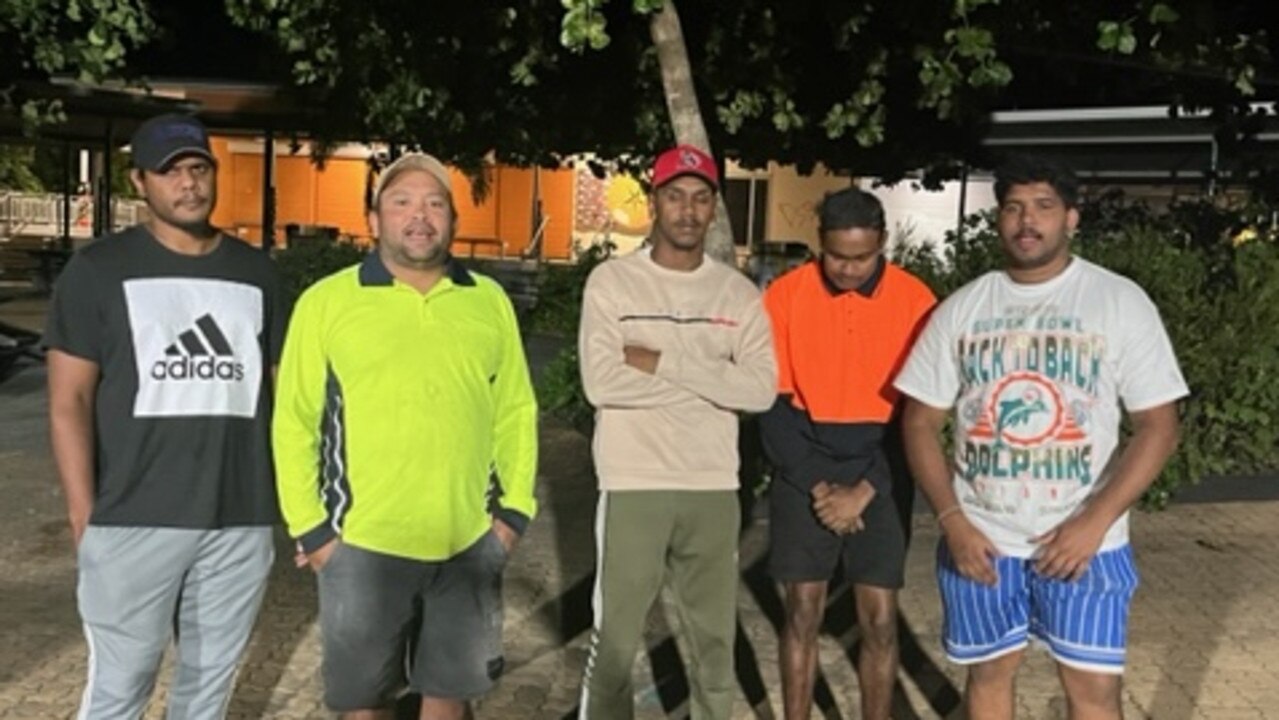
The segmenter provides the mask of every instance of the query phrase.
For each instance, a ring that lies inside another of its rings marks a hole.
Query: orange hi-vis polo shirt
[[[805,411],[814,423],[886,423],[891,419],[899,394],[892,384],[937,299],[920,279],[884,260],[878,280],[870,290],[838,291],[823,278],[819,259],[794,269],[773,282],[765,292],[764,301],[772,323],[779,375],[779,395],[791,395],[793,406]]]

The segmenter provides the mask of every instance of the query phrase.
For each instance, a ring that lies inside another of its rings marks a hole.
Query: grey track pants
[[[176,632],[177,668],[169,691],[167,720],[200,720],[224,718],[239,660],[247,644],[265,589],[265,583],[274,555],[271,527],[249,527],[208,530],[90,525],[79,544],[78,604],[89,648],[88,677],[78,716],[79,720],[132,720],[141,717],[152,692],[163,652]]]

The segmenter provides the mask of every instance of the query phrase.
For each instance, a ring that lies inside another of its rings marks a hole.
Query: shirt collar
[[[394,277],[382,260],[378,252],[374,250],[367,254],[361,264],[359,271],[359,281],[362,286],[389,286],[393,284]],[[472,275],[451,254],[446,261],[445,266],[446,275],[455,285],[471,287],[476,284]]]
[[[855,289],[851,290],[843,290],[834,285],[825,274],[820,257],[814,260],[817,265],[818,273],[826,290],[833,296],[839,296],[851,291],[866,297],[872,296],[881,280],[885,270],[886,260],[881,253],[878,258],[876,267],[871,276]]]

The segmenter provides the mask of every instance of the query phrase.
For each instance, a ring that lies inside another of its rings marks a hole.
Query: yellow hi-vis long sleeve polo
[[[503,289],[489,278],[468,272],[451,259],[445,276],[425,295],[394,279],[375,251],[364,262],[321,280],[301,295],[291,319],[278,373],[272,436],[279,496],[288,531],[310,553],[337,535],[349,545],[395,556],[432,561],[448,559],[473,544],[489,527],[494,513],[521,532],[535,512],[536,405],[513,308]]]

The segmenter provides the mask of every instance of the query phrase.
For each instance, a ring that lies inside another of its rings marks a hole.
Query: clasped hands
[[[865,526],[862,516],[866,508],[873,499],[876,491],[867,480],[862,480],[851,486],[821,481],[817,483],[811,491],[813,509],[822,525],[831,531],[839,535],[851,534],[863,530]]]
[[[1052,530],[1030,540],[1038,547],[1033,557],[1035,571],[1045,577],[1065,582],[1077,582],[1083,577],[1101,545],[1111,522],[1108,518],[1086,511],[1065,520]],[[995,562],[1000,555],[994,543],[961,512],[946,518],[942,523],[942,530],[957,570],[966,577],[976,582],[993,586],[999,581]]]

